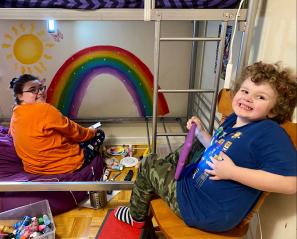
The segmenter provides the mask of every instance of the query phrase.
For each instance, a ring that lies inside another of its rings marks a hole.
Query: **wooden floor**
[[[109,208],[114,208],[121,205],[128,205],[129,200],[131,191],[122,191],[113,198],[107,205],[104,209],[77,208],[65,213],[58,215],[54,217],[54,221],[56,226],[56,238],[95,238],[96,235],[105,216]]]
[[[95,238],[100,227],[100,226],[104,219],[106,214],[109,209],[114,208],[121,205],[128,205],[131,193],[131,191],[122,191],[115,196],[109,201],[104,209],[78,208],[72,210],[68,212],[58,215],[54,217],[54,221],[56,228],[56,238],[78,239],[79,238]],[[138,157],[143,154],[145,148],[143,145],[142,147],[136,146],[137,150],[133,150],[133,156]],[[125,176],[130,168],[125,168],[121,174],[116,180],[123,180]],[[135,180],[137,168],[133,168],[134,172],[134,176],[132,180]],[[116,172],[112,172],[111,177],[114,173]],[[162,235],[158,235],[162,238]]]

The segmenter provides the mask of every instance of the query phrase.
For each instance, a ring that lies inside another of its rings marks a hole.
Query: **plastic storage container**
[[[22,220],[25,216],[36,217],[41,216],[45,214],[47,215],[52,223],[51,227],[52,231],[46,233],[36,237],[33,238],[36,239],[55,239],[55,232],[56,228],[55,227],[53,218],[49,204],[47,200],[43,200],[35,203],[30,204],[7,211],[0,213],[0,225],[12,226],[13,225],[18,221]]]

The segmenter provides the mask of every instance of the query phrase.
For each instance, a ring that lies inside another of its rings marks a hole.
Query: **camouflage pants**
[[[180,216],[179,208],[176,197],[176,182],[174,179],[177,163],[179,158],[179,154],[180,148],[175,151],[164,158],[160,158],[157,154],[150,154],[147,158],[143,159],[141,164],[135,184],[133,189],[130,201],[130,212],[133,218],[139,221],[144,221],[148,214],[150,200],[156,195],[160,197],[167,202],[172,211],[179,216]],[[195,158],[200,157],[202,149],[201,144],[197,141],[193,146],[188,158],[190,158],[191,164]],[[197,157],[197,151],[200,154]]]

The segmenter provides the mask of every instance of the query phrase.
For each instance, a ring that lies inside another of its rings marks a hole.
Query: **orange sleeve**
[[[67,117],[63,116],[61,112],[59,111],[54,107],[50,105],[49,105],[47,114],[46,115],[47,120],[45,121],[47,122],[45,126],[46,130],[53,130],[57,131],[65,137],[75,142],[81,142],[86,141],[94,137],[96,132],[92,129],[87,128],[83,127],[71,120]]]

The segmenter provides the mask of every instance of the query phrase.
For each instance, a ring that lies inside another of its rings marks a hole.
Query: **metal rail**
[[[166,140],[170,151],[172,154],[172,149],[168,135],[166,135]],[[167,130],[166,125],[163,119],[164,118],[161,118],[163,127],[165,134],[167,134]]]
[[[237,64],[237,66],[238,64],[236,77],[240,74],[243,68],[243,67],[247,66],[248,62],[250,49],[251,47],[251,43],[254,33],[254,28],[257,10],[257,8],[259,4],[259,0],[250,0],[249,2],[248,9],[248,13],[244,32],[243,33],[240,49],[240,53]]]
[[[221,39],[222,38],[212,37],[193,37],[189,38],[191,37],[185,38],[177,37],[175,38],[160,38],[161,41],[220,41]]]
[[[191,58],[190,65],[190,74],[188,88],[190,89],[194,89],[195,87],[196,70],[196,66],[197,60],[196,62],[197,56],[198,43],[197,41],[193,41],[192,44]],[[190,112],[192,112],[194,99],[194,94],[189,92],[188,97],[187,114],[187,118],[191,117],[190,116]],[[198,36],[199,25],[197,21],[193,21],[193,35],[192,33],[193,38],[197,38]]]
[[[91,182],[84,181],[86,182],[0,182],[0,192],[5,192],[28,191],[97,191],[120,190],[132,190],[134,183],[132,182],[115,181],[111,182],[97,182],[89,181]]]
[[[216,90],[210,89],[194,89],[178,90],[170,90],[162,89],[158,89],[158,92],[163,93],[191,93],[189,92],[194,93],[214,93],[215,91]]]
[[[186,133],[176,133],[178,132],[174,133],[170,133],[164,132],[166,133],[157,133],[157,136],[185,136],[188,134]]]
[[[215,86],[214,87],[215,91],[213,95],[211,107],[210,121],[209,126],[209,132],[212,136],[212,134],[214,128],[214,124],[216,109],[216,104],[219,90],[219,86],[220,76],[223,60],[224,51],[226,34],[227,26],[227,22],[222,22],[221,35],[221,40],[219,45],[218,62],[216,72]]]
[[[39,8],[0,8],[0,20],[46,20],[51,19],[72,21],[76,20],[93,21],[108,21],[112,20],[127,21],[139,21],[148,20],[155,21],[159,19],[166,20],[184,20],[188,21],[195,20],[210,20],[214,21],[225,20],[234,20],[236,9],[150,9],[148,14],[144,12],[147,10],[141,9],[105,9],[105,8],[94,10],[84,11],[86,10],[69,9]],[[247,12],[246,9],[242,9],[240,15],[240,20],[245,20]]]
[[[161,24],[160,19],[156,21],[155,22],[155,28],[154,47],[154,75],[153,94],[153,110],[152,129],[152,152],[156,154],[156,147],[157,121],[157,117],[158,97],[158,88],[159,72],[160,52],[160,40]]]

